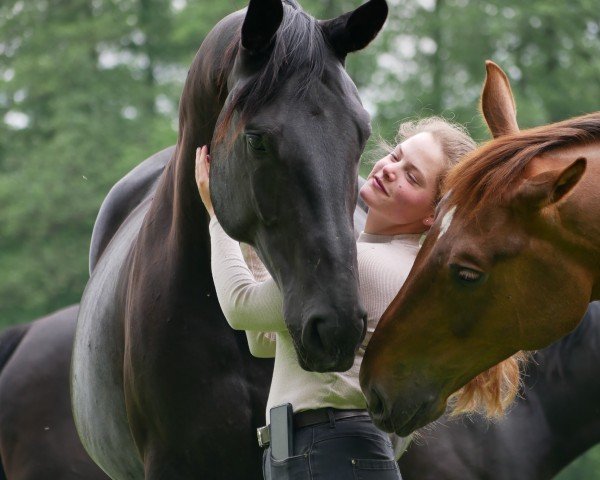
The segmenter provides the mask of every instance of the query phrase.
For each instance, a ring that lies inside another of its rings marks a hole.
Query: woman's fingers
[[[208,146],[204,146],[196,149],[195,168],[195,177],[200,196],[210,216],[214,214],[210,196],[209,181],[210,158],[208,154]]]
[[[207,177],[208,169],[206,160],[207,156],[207,147],[203,146],[196,149],[195,174],[196,180],[203,179]]]

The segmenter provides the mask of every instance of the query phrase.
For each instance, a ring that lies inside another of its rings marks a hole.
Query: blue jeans
[[[263,475],[266,480],[402,480],[388,436],[376,428],[368,417],[354,417],[298,429],[294,433],[293,457],[283,460],[272,459],[270,447],[265,450],[263,457]]]

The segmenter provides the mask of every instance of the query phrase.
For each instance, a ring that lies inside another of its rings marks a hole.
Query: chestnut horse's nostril
[[[368,324],[368,319],[366,313],[367,312],[362,311],[361,316],[362,314],[362,331],[360,339],[361,344],[363,342],[366,336]]]
[[[372,415],[381,416],[384,412],[384,404],[382,399],[377,389],[373,387],[369,390],[369,394],[367,395],[368,409]]]

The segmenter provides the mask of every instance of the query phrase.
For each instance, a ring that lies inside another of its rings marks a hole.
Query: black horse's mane
[[[600,351],[600,302],[595,302],[591,304],[587,313],[576,329],[569,334],[537,354],[544,356],[544,370],[547,378],[564,378],[570,376],[569,360],[577,349],[583,349],[598,358]]]
[[[216,135],[217,140],[222,137],[230,123],[234,112],[238,112],[240,120],[238,128],[242,129],[245,121],[278,94],[292,75],[301,74],[295,93],[300,97],[309,90],[314,81],[321,79],[325,68],[325,55],[327,44],[319,22],[302,10],[299,4],[293,0],[283,0],[284,13],[283,19],[271,46],[265,62],[257,73],[234,92],[231,101],[226,108]],[[223,65],[231,65],[239,49],[241,33],[241,28],[221,61]]]

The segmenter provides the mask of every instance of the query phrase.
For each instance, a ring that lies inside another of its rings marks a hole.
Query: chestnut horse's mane
[[[443,187],[444,193],[451,191],[451,205],[460,205],[462,214],[468,219],[473,219],[483,206],[490,204],[500,204],[522,176],[526,167],[533,158],[547,151],[567,146],[588,143],[600,140],[600,111],[557,123],[503,136],[491,141],[469,154],[451,170],[445,180]],[[517,395],[520,385],[521,366],[529,356],[524,352],[519,352],[478,375],[451,397],[451,414],[478,412],[487,417],[497,417],[503,414]]]
[[[545,126],[539,127],[500,137],[491,141],[469,154],[449,172],[443,186],[444,193],[451,191],[451,201],[453,205],[460,205],[462,213],[473,219],[484,205],[498,204],[503,202],[507,193],[511,191],[515,184],[521,177],[528,163],[535,157],[547,151],[571,145],[583,144],[600,140],[600,111],[590,114]]]

